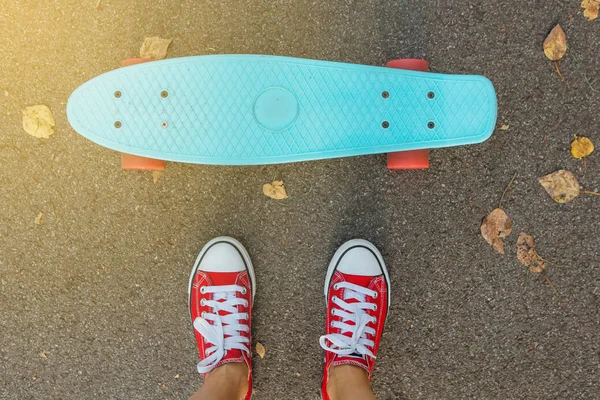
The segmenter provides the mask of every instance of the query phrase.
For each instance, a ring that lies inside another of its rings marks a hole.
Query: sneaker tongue
[[[235,284],[236,279],[240,272],[208,272],[207,274],[211,278],[213,286],[219,286]]]
[[[353,364],[360,363],[364,368],[368,370],[368,366],[364,356],[358,353],[354,353],[350,355],[337,355],[336,360],[341,362],[343,364],[347,362]],[[374,278],[373,276],[367,276],[347,274],[343,274],[345,281],[352,283],[365,288],[369,285]],[[355,303],[360,301],[352,298],[348,300],[346,297],[345,301],[350,304]],[[347,330],[343,335],[351,338],[353,333]],[[351,322],[347,322],[351,325],[355,325]]]
[[[375,277],[376,276],[366,276],[358,275],[346,274],[342,274],[345,280],[346,281],[353,284],[366,288]]]
[[[228,285],[235,284],[237,278],[240,272],[211,272],[207,274],[209,275],[213,285],[218,286]],[[244,359],[242,351],[238,349],[231,349],[226,351],[224,356],[219,364],[221,365],[230,362],[237,362]],[[222,318],[223,317],[231,313],[221,310],[220,309],[219,314]],[[240,308],[238,305],[238,311]]]
[[[241,350],[235,349],[230,349],[232,350],[227,350],[225,355],[222,359],[222,361],[226,361],[227,360],[229,362],[234,361],[238,361],[241,359],[243,359],[243,355]]]

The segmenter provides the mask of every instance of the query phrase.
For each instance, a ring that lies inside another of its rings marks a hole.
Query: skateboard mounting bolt
[[[116,121],[114,124],[115,128],[121,128],[122,124],[121,121]]]
[[[429,99],[433,99],[435,97],[435,93],[431,91],[429,92],[428,92],[427,96]]]
[[[382,123],[382,127],[385,129],[389,128],[389,124],[390,125],[388,121],[383,121]]]
[[[114,97],[116,98],[120,98],[122,94],[120,90],[119,92],[118,90],[114,92]]]
[[[161,92],[161,96],[162,98],[166,98],[168,97],[168,93],[166,90]]]
[[[163,128],[167,128],[168,127],[168,123],[165,121],[164,120],[161,124],[162,129]]]
[[[433,121],[429,121],[427,125],[427,126],[429,129],[433,129],[435,127],[435,123]]]
[[[389,98],[389,92],[385,91],[382,92],[382,97],[385,99]]]

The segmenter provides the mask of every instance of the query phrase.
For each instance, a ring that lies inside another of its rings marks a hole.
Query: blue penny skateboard
[[[489,138],[495,127],[497,110],[496,95],[492,84],[486,77],[471,75],[449,75],[410,70],[415,69],[428,70],[424,60],[395,60],[382,67],[283,57],[254,55],[210,55],[145,62],[108,72],[83,84],[72,93],[67,104],[68,121],[77,132],[94,142],[123,153],[151,159],[218,165],[251,165],[291,162],[381,153],[390,153],[479,143]],[[395,154],[396,162],[388,163],[391,168],[412,168],[421,166],[426,155],[413,152]],[[402,154],[411,155],[403,162]]]

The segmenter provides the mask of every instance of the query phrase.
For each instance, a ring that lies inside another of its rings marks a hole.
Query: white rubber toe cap
[[[193,282],[197,271],[200,270],[206,272],[240,272],[246,270],[250,279],[253,298],[256,292],[256,282],[255,275],[251,260],[247,251],[241,243],[235,239],[227,236],[222,236],[211,240],[201,250],[195,262],[189,279],[188,288],[188,304],[190,300]]]
[[[382,274],[383,270],[378,258],[379,252],[375,249],[371,249],[375,247],[368,242],[368,246],[362,241],[357,240],[352,243],[347,244],[337,263],[337,270],[343,273],[347,274],[365,276],[377,276]]]
[[[199,270],[207,272],[240,272],[246,270],[246,266],[244,260],[240,251],[236,248],[234,244],[228,241],[217,241],[208,243],[203,252],[204,252],[198,268]]]

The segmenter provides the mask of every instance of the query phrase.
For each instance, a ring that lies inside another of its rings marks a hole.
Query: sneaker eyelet
[[[244,296],[245,294],[246,296],[247,290],[244,286],[244,289],[243,287],[241,292]]]
[[[371,296],[375,299],[379,298],[378,297],[378,291],[377,293],[376,291],[374,296]]]
[[[334,302],[339,298],[337,296],[333,296],[332,298],[332,302],[336,303]]]
[[[200,304],[201,306],[205,306],[205,299],[201,299]]]
[[[333,321],[331,321],[330,324],[330,328],[335,328],[333,325]]]
[[[205,287],[204,286],[200,288],[200,292],[201,294],[205,294]]]
[[[377,311],[378,310],[378,306],[375,304],[373,307],[373,311]]]
[[[206,312],[202,312],[201,317],[205,319],[206,319],[205,316],[206,316]]]
[[[339,286],[340,285],[336,283],[336,284],[333,285],[333,289],[336,290],[338,290]]]
[[[331,315],[333,316],[337,315],[335,313],[335,309],[332,308],[331,311]]]

